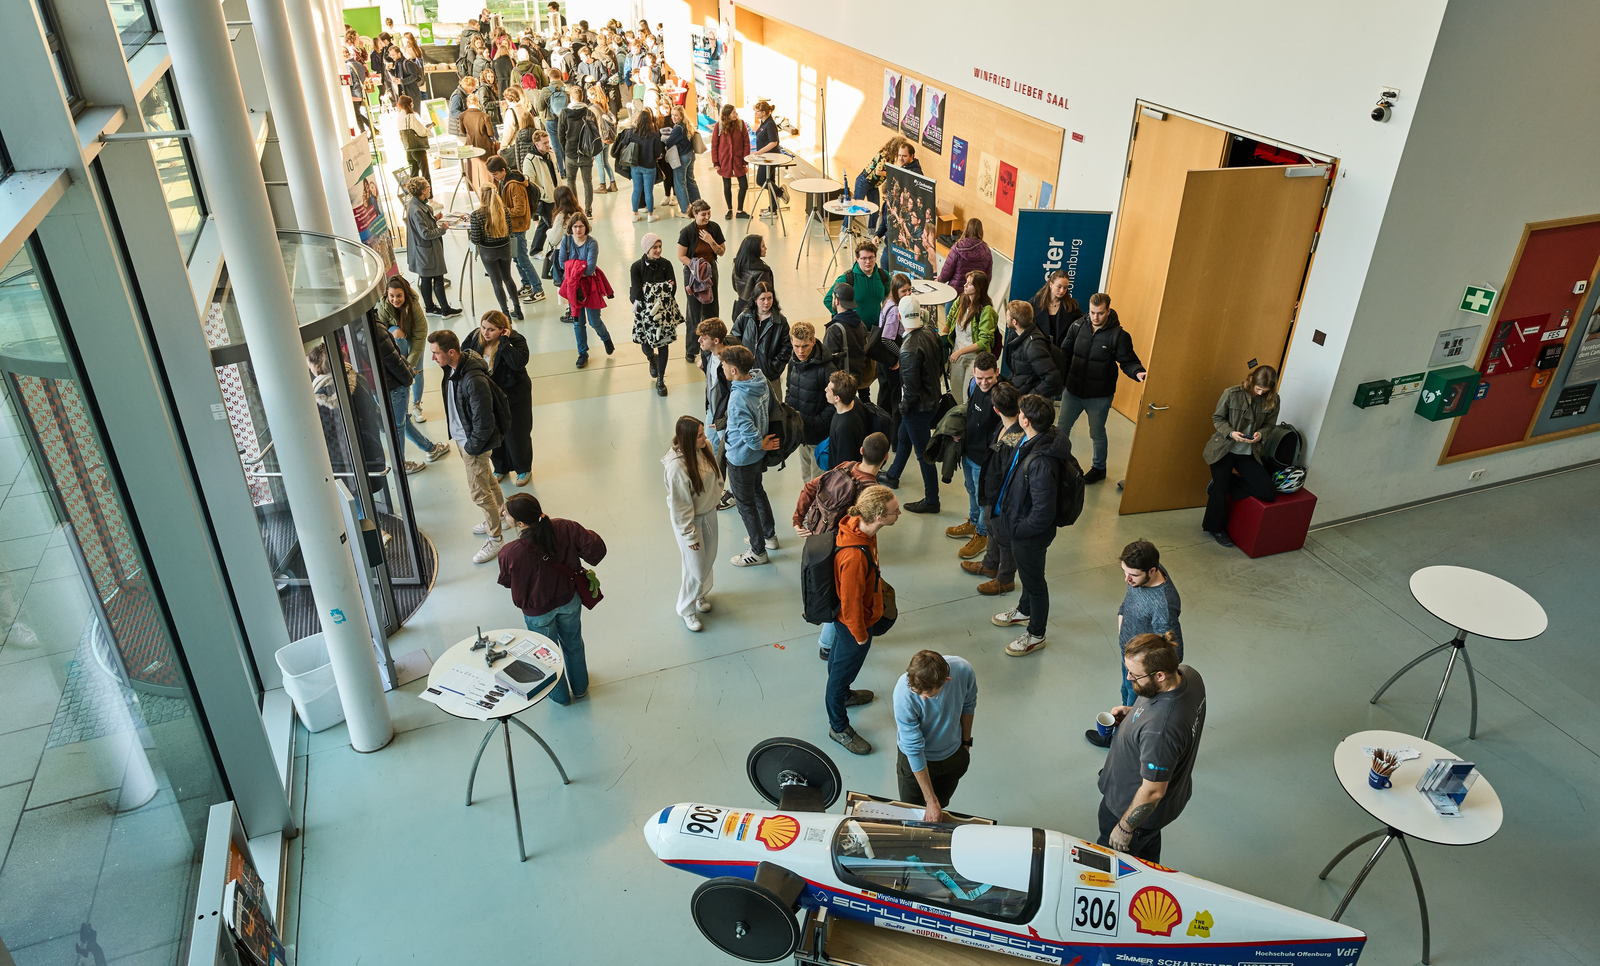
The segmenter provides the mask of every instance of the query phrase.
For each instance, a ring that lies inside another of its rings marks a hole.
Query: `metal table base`
[[[514,723],[537,741],[558,769],[564,785],[571,783],[561,763],[549,745],[534,731],[515,717],[507,717],[494,722],[481,742],[470,771],[466,794],[466,806],[472,806],[472,792],[478,767],[487,745],[497,730],[503,731],[509,782],[519,847],[519,861],[526,861],[523,829],[520,817],[520,808],[511,747],[510,724]]]
[[[1375,693],[1370,702],[1375,705],[1384,692],[1403,675],[1429,657],[1448,648],[1453,648],[1435,701],[1422,734],[1423,739],[1428,738],[1439,710],[1458,655],[1466,665],[1471,696],[1471,722],[1468,737],[1475,740],[1478,715],[1478,705],[1475,675],[1465,644],[1467,632],[1459,629],[1454,638],[1429,650],[1413,660],[1398,671]]]
[[[1319,879],[1324,880],[1340,861],[1361,845],[1382,835],[1382,841],[1346,891],[1331,919],[1338,922],[1352,898],[1391,841],[1398,841],[1404,853],[1416,891],[1421,915],[1422,939],[1422,964],[1430,963],[1430,939],[1429,920],[1423,887],[1403,832],[1392,827],[1386,827],[1370,833],[1354,841],[1335,856],[1319,874]]]
[[[753,217],[759,219],[773,218],[782,230],[783,234],[787,236],[786,222],[782,218],[781,211],[788,208],[787,204],[779,205],[775,189],[776,175],[765,183],[759,186],[752,199]],[[768,207],[761,206],[760,201],[764,194],[768,200]]]
[[[801,260],[808,245],[811,235],[811,227],[814,222],[821,227],[824,239],[831,241],[828,230],[827,221],[827,214],[823,209],[820,200],[807,215],[807,218],[802,230],[802,237],[797,248],[796,269],[798,269]]]

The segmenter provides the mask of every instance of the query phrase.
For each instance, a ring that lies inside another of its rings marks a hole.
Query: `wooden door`
[[[1191,169],[1212,169],[1221,164],[1227,143],[1226,131],[1171,114],[1158,118],[1140,112],[1135,127],[1125,177],[1106,288],[1123,328],[1130,334],[1136,353],[1147,363],[1156,329],[1186,177]],[[1119,379],[1113,406],[1127,418],[1136,420],[1143,386],[1133,380]],[[1086,312],[1091,290],[1072,293]]]
[[[1153,343],[1145,360],[1148,371],[1119,512],[1133,513],[1204,505],[1209,471],[1200,454],[1213,429],[1211,418],[1222,390],[1241,381],[1253,364],[1281,365],[1327,185],[1325,177],[1304,176],[1308,166],[1231,168],[1188,172],[1183,190]]]

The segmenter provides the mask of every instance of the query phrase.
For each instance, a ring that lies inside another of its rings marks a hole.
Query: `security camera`
[[[1377,122],[1387,122],[1392,116],[1392,101],[1385,99],[1380,99],[1377,104],[1371,112],[1371,119]]]

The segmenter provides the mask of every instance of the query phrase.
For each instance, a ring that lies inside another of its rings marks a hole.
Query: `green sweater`
[[[850,283],[854,289],[857,311],[861,318],[870,328],[875,326],[880,315],[882,303],[888,293],[889,275],[881,268],[875,268],[871,277],[862,274],[859,265],[852,265],[849,271],[840,275],[828,288],[823,301],[830,314],[837,314],[833,298],[833,288],[841,283]]]

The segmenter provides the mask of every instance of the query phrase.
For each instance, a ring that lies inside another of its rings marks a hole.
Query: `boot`
[[[658,377],[655,386],[655,390],[658,396],[664,397],[668,395],[668,391],[664,381],[664,377]]]
[[[981,584],[976,588],[979,593],[988,596],[996,596],[1011,593],[1015,588],[1015,582],[1003,584],[999,583],[997,579],[992,579]]]

